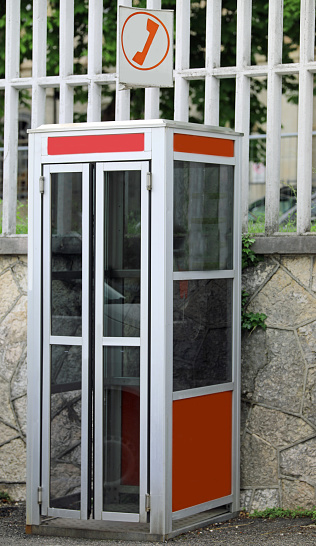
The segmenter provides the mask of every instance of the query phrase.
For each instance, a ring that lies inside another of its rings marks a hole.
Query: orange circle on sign
[[[142,70],[144,71],[153,69],[160,65],[165,59],[168,53],[170,46],[170,38],[166,27],[162,21],[157,17],[147,12],[141,11],[140,11],[130,15],[126,20],[122,28],[121,39],[122,50],[127,61],[132,67],[137,69],[138,70]],[[156,19],[162,26],[164,29],[166,33],[167,39],[168,42],[166,51],[162,59],[156,64],[150,67],[146,68],[142,68],[133,64],[129,59],[125,51],[123,43],[123,35],[126,23],[128,22],[128,20],[135,16],[141,14]]]

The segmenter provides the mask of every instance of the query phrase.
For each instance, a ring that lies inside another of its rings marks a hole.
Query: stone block
[[[0,377],[0,418],[5,422],[11,425],[15,426],[15,421],[13,412],[10,403],[10,387],[9,383]]]
[[[242,435],[246,426],[250,409],[250,404],[242,400],[241,403],[241,419],[240,421],[241,433]]]
[[[4,481],[15,482],[25,482],[26,478],[26,447],[23,441],[19,439],[15,439],[9,443],[4,445],[0,448],[0,482],[6,482]]]
[[[313,509],[316,503],[315,496],[315,487],[310,485],[304,481],[294,480],[290,480],[282,479],[282,508],[287,509],[291,509],[293,510],[299,507],[306,509]]]
[[[13,277],[11,270],[4,272],[0,277],[0,292],[1,296],[0,301],[0,320],[7,314],[19,296],[19,291]]]
[[[27,263],[19,260],[14,266],[12,269],[13,269],[14,277],[16,281],[18,284],[19,289],[26,294],[28,289],[27,282],[28,275],[27,272]]]
[[[13,405],[17,421],[18,421],[19,425],[24,436],[26,437],[27,417],[27,400],[26,393],[23,397],[19,398],[13,402]]]
[[[0,484],[0,491],[8,493],[11,499],[16,502],[21,501],[25,501],[26,495],[26,485],[24,484]]]
[[[254,401],[265,403],[270,406],[292,412],[299,412],[303,392],[305,365],[294,332],[281,330],[277,330],[267,329],[268,364],[258,372],[255,383]]]
[[[245,490],[241,490],[240,493],[240,508],[241,510],[244,509],[248,512],[250,511],[251,505],[252,489],[249,489]]]
[[[21,358],[22,353],[23,349],[23,344],[15,344],[11,346],[3,345],[0,349],[0,375],[9,382],[10,381],[15,370]]]
[[[5,444],[3,443],[8,442],[18,435],[17,431],[1,422],[0,423],[0,444]]]
[[[277,452],[273,447],[255,435],[246,433],[241,448],[241,487],[255,487],[270,486],[278,482],[278,469]]]
[[[314,297],[301,286],[288,274],[280,268],[246,308],[250,311],[255,312],[265,313],[267,316],[266,322],[267,326],[272,326],[293,327],[308,321],[316,317],[316,301]]]
[[[292,257],[286,256],[282,258],[281,264],[291,272],[293,276],[297,279],[304,285],[308,288],[310,286],[311,272],[311,257],[300,257],[294,256]]]
[[[0,273],[13,266],[17,263],[17,259],[15,256],[11,255],[12,256],[6,255],[1,255],[0,253]]]
[[[312,274],[312,290],[315,291],[316,291],[316,260],[314,255],[314,260]]]
[[[243,270],[242,277],[242,288],[249,293],[250,297],[263,285],[266,280],[278,267],[276,263],[269,258],[265,258],[265,260],[261,262],[255,267],[249,267]]]
[[[275,508],[280,506],[279,492],[279,488],[269,488],[265,489],[256,489],[251,507],[251,513],[255,510],[262,511],[268,508]]]
[[[242,395],[247,396],[250,400],[255,388],[255,379],[259,370],[265,367],[267,363],[266,330],[257,329],[250,335],[246,332],[242,337],[241,366],[241,389]]]
[[[304,353],[304,356],[308,365],[316,365],[316,321],[308,324],[298,329],[298,334],[302,349]]]
[[[26,354],[24,354],[24,358],[17,368],[13,378],[11,382],[11,397],[14,398],[24,395],[26,393],[27,385],[27,371],[26,358]]]
[[[17,303],[9,314],[5,318],[0,325],[0,345],[4,343],[7,345],[12,345],[21,342],[25,342],[27,338],[27,296],[21,296]]]
[[[280,456],[280,470],[284,477],[288,476],[299,480],[304,481],[308,484],[313,486],[316,485],[316,437],[281,451]]]
[[[248,422],[248,429],[263,439],[270,443],[275,447],[282,447],[288,444],[292,444],[298,441],[313,435],[314,431],[312,427],[307,424],[303,419],[280,412],[280,411],[268,409],[260,406],[254,406],[252,410],[250,418]]]
[[[303,415],[316,427],[316,368],[312,368],[308,370],[307,375],[305,390],[303,405]]]

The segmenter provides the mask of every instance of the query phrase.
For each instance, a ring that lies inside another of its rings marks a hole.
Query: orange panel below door
[[[232,391],[220,393],[173,401],[173,467],[172,508],[173,512],[210,501],[231,494],[232,438]]]

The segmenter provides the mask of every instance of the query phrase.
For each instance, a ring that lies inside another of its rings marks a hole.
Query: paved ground
[[[228,522],[217,524],[182,535],[169,542],[170,546],[181,546],[213,544],[217,546],[239,546],[244,545],[257,546],[316,546],[316,525],[307,518],[299,518],[294,520],[279,518],[271,520],[250,518],[243,516]],[[25,535],[24,531],[25,523],[25,505],[20,503],[15,505],[0,505],[0,545],[11,546],[27,545],[62,546],[96,546],[117,545],[134,546],[138,545],[147,546],[155,544],[147,542],[97,541],[93,540],[45,537]]]

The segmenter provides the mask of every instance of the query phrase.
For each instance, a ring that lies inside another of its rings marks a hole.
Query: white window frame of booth
[[[187,122],[189,110],[189,81],[205,80],[205,99],[204,124],[218,125],[219,117],[220,82],[227,77],[236,79],[235,130],[244,133],[242,148],[242,209],[243,231],[248,230],[250,78],[266,77],[268,82],[267,104],[266,189],[266,233],[270,235],[278,230],[280,163],[282,76],[296,75],[299,83],[297,170],[297,235],[310,230],[311,206],[313,97],[313,83],[316,66],[314,54],[315,38],[315,0],[301,0],[299,60],[290,64],[282,64],[283,22],[283,0],[270,0],[268,19],[268,58],[265,64],[251,65],[251,24],[252,0],[237,0],[236,66],[221,66],[221,0],[207,0],[205,59],[205,68],[190,68],[190,0],[176,0],[176,42],[174,80],[175,84],[175,99],[174,120]],[[59,76],[46,76],[47,12],[47,0],[33,0],[33,60],[31,77],[20,77],[20,44],[16,37],[20,35],[20,0],[6,0],[6,35],[5,78],[0,81],[0,89],[5,91],[3,190],[3,236],[15,235],[16,229],[18,122],[19,90],[31,90],[32,100],[32,129],[42,125],[45,120],[46,89],[56,88],[60,91],[59,123],[73,122],[73,91],[75,86],[88,86],[87,122],[101,121],[101,96],[102,86],[110,84],[116,85],[116,121],[130,118],[130,90],[119,91],[117,72],[102,73],[102,40],[103,0],[89,0],[88,27],[94,31],[88,33],[87,75],[73,75],[73,42],[74,0],[63,0],[60,7],[60,43]],[[145,119],[159,118],[159,88],[145,89]],[[147,0],[147,8],[161,9],[161,0]],[[118,0],[119,5],[132,6],[132,0]]]

